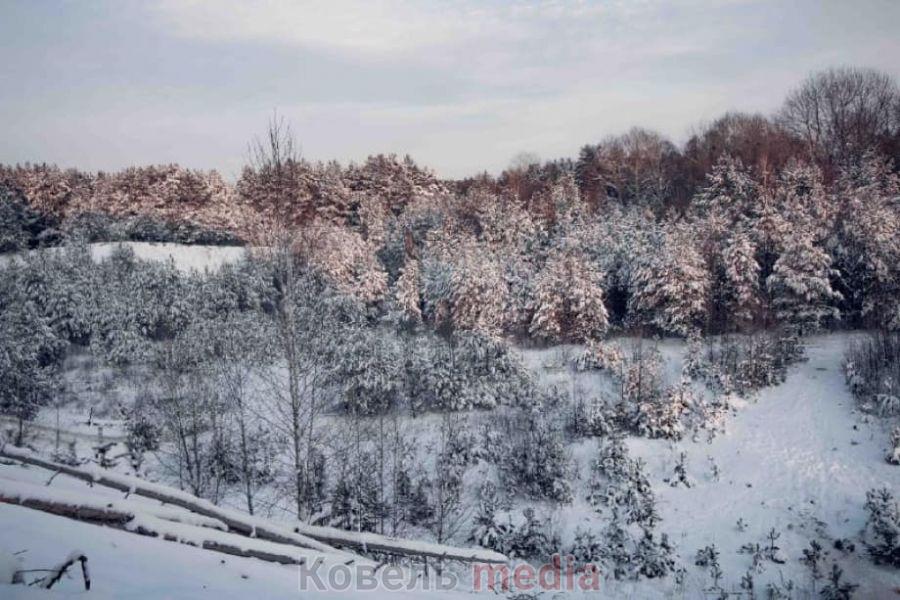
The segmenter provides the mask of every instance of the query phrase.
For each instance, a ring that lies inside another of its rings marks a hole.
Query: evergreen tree
[[[722,299],[722,306],[727,312],[730,321],[739,326],[752,324],[760,308],[760,267],[756,259],[756,251],[749,236],[744,234],[738,233],[729,240],[722,255],[724,266],[724,277]]]
[[[708,269],[689,232],[683,228],[675,228],[665,233],[654,251],[642,256],[630,282],[631,296],[629,300],[629,315],[634,322],[652,325],[665,332],[686,336],[693,330],[703,325],[707,312],[707,306],[711,283]]]
[[[788,238],[784,252],[775,263],[773,272],[766,282],[776,316],[782,322],[796,327],[802,332],[814,331],[827,322],[835,320],[839,317],[839,311],[834,305],[842,296],[832,288],[831,278],[836,274],[832,267],[832,260],[825,251],[813,244],[811,236],[798,233]]]
[[[608,328],[608,316],[603,301],[603,291],[600,285],[601,277],[594,267],[584,258],[573,251],[552,253],[539,276],[535,300],[536,306],[529,330],[534,335],[550,339],[583,341],[601,336]]]
[[[19,299],[3,298],[0,302],[0,411],[17,419],[18,429],[14,443],[20,446],[24,441],[24,423],[33,419],[42,407],[49,403],[62,386],[59,369],[64,345],[55,335],[46,320],[38,313],[30,302],[23,302]]]

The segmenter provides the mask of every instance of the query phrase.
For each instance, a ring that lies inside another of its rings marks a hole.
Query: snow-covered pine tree
[[[457,248],[456,263],[453,273],[451,299],[451,316],[456,329],[469,330],[487,334],[496,334],[502,331],[505,326],[508,297],[508,289],[502,268],[496,258],[472,239]]]
[[[706,186],[698,192],[693,201],[692,205],[699,215],[706,215],[712,213],[716,213],[725,217],[727,221],[733,224],[743,219],[752,212],[760,192],[759,186],[739,159],[724,154],[706,177]]]
[[[843,170],[838,185],[838,194],[840,205],[839,225],[834,246],[835,267],[839,270],[851,318],[861,317],[864,321],[891,329],[900,329],[900,236],[896,235],[900,227],[900,212],[897,207],[897,200],[900,196],[900,176],[893,172],[885,159],[868,154],[859,165]]]
[[[395,405],[402,392],[403,381],[402,377],[403,359],[402,349],[395,336],[385,335],[382,331],[366,327],[344,328],[340,345],[341,361],[334,367],[333,380],[340,382],[345,406],[349,413],[367,415],[384,413]]]
[[[864,542],[873,561],[877,564],[883,564],[895,567],[900,567],[900,505],[888,487],[877,489],[872,489],[866,492],[865,510],[869,513],[864,534]]]
[[[729,316],[729,321],[739,327],[753,324],[761,305],[760,290],[760,267],[756,259],[756,250],[749,235],[739,232],[729,239],[722,254],[722,260],[724,268],[723,297],[723,305],[726,309]]]
[[[347,228],[324,223],[313,223],[305,230],[307,239],[314,240],[315,248],[312,254],[313,263],[342,291],[351,295],[365,303],[373,303],[382,299],[387,291],[387,274],[376,255],[377,240],[371,241],[365,239],[358,233]]]
[[[32,303],[4,294],[0,299],[0,411],[17,419],[18,426],[14,444],[19,445],[24,443],[24,423],[33,419],[41,408],[51,400],[62,384],[59,372],[59,367],[64,345],[47,322],[35,309]],[[0,277],[8,275],[0,270]]]
[[[815,240],[823,240],[832,229],[836,206],[833,197],[826,192],[821,172],[816,166],[795,160],[790,162],[780,175],[776,184],[774,202],[779,211],[792,226],[792,229],[801,228],[811,232]]]
[[[643,402],[637,405],[632,426],[638,434],[652,438],[661,438],[673,440],[679,440],[684,436],[685,427],[682,420],[686,412],[690,410],[694,403],[692,390],[688,381],[682,381],[680,385],[671,387],[663,394]]]
[[[684,336],[703,325],[707,314],[707,304],[711,286],[710,275],[706,263],[697,248],[691,232],[685,227],[674,226],[663,234],[656,248],[638,259],[639,263],[632,275],[630,283],[629,317],[633,322],[651,325],[664,332]]]
[[[573,250],[552,252],[540,274],[536,288],[535,310],[529,330],[533,335],[554,340],[567,340],[584,341],[602,336],[608,326],[608,315],[603,301],[604,295],[600,283],[601,277],[595,268],[585,257]]]
[[[570,458],[564,444],[562,427],[551,408],[552,404],[548,397],[542,402],[519,410],[504,423],[507,442],[502,448],[501,481],[510,493],[519,493],[531,498],[554,500],[561,503],[567,503],[572,499]]]
[[[785,251],[775,263],[773,270],[766,283],[777,320],[797,328],[804,333],[817,330],[824,324],[839,318],[839,311],[834,304],[841,299],[841,295],[832,288],[831,279],[835,274],[830,257],[824,250],[814,244],[811,236],[802,232],[797,232],[786,240]]]
[[[477,545],[506,554],[511,550],[513,527],[508,523],[498,522],[496,514],[499,508],[500,502],[496,487],[491,481],[485,481],[479,489],[478,507],[473,522],[473,528],[469,539]]]
[[[408,259],[402,269],[399,277],[396,282],[394,295],[396,304],[404,319],[414,323],[422,320],[420,286],[420,262],[413,259]]]

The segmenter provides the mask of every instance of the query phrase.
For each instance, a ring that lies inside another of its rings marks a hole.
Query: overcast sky
[[[681,143],[693,125],[730,109],[773,112],[787,91],[813,70],[833,65],[870,66],[900,76],[900,0],[640,1],[583,2],[435,1],[168,0],[164,2],[0,0],[0,162],[40,161],[92,170],[111,170],[134,164],[177,162],[194,168],[217,168],[230,178],[239,173],[249,139],[262,132],[274,108],[292,123],[307,158],[351,161],[379,152],[407,153],[446,177],[503,169],[517,152],[528,151],[547,159],[575,155],[581,145],[639,124],[659,130]]]

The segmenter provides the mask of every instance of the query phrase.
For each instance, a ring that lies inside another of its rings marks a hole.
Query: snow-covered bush
[[[900,425],[896,425],[893,429],[890,437],[891,447],[885,459],[891,464],[900,465]]]
[[[401,347],[395,336],[386,331],[365,327],[358,327],[348,331],[345,340],[342,340],[340,353],[341,359],[336,370],[335,379],[341,382],[345,408],[350,413],[358,412],[365,415],[382,413],[394,407],[403,392],[403,359]]]
[[[687,412],[694,407],[694,396],[689,382],[683,382],[679,385],[670,387],[661,395],[638,404],[636,410],[633,414],[630,427],[640,435],[652,438],[662,438],[672,440],[679,440],[683,437],[685,430],[683,420]]]
[[[415,411],[442,410],[469,410],[475,408],[490,408],[529,403],[536,393],[536,386],[532,376],[506,342],[475,332],[462,331],[452,335],[449,339],[426,333],[416,338],[417,352],[407,355],[405,366],[405,380],[410,403]]]
[[[572,405],[572,416],[569,428],[577,437],[601,437],[609,435],[619,426],[616,408],[611,402],[601,397],[593,397],[588,399],[579,399]]]
[[[500,501],[498,492],[495,485],[489,481],[485,481],[479,489],[478,503],[469,540],[478,545],[508,555],[512,545],[512,535],[514,531],[511,522],[498,522],[497,513],[500,508]]]
[[[680,439],[684,432],[683,418],[694,403],[692,391],[688,382],[663,390],[662,379],[662,357],[657,348],[638,343],[621,370],[621,390],[622,400],[618,407],[618,417],[623,426],[637,434],[653,438]]]
[[[600,536],[595,535],[592,531],[581,528],[577,530],[573,544],[566,549],[566,554],[571,555],[575,558],[576,564],[582,567],[591,564],[599,565],[602,571],[611,574],[615,579],[664,578],[675,569],[674,549],[664,533],[657,537],[651,527],[639,527],[635,535],[622,520],[617,509],[613,507],[610,520]]]
[[[605,370],[615,374],[619,372],[625,360],[624,354],[618,345],[590,339],[583,353],[576,360],[575,366],[578,371],[598,370]]]
[[[864,541],[870,556],[876,564],[886,564],[900,569],[900,507],[891,490],[886,488],[867,490],[865,508],[868,513]]]
[[[673,470],[673,476],[665,480],[673,487],[683,486],[687,488],[692,488],[695,484],[693,478],[688,475],[687,468],[687,456],[685,452],[680,452],[676,463]]]
[[[844,366],[848,386],[859,401],[862,409],[868,412],[889,418],[900,414],[900,357],[900,333],[890,332],[871,333],[859,340],[852,342],[845,353]]]
[[[657,538],[651,528],[643,528],[643,534],[635,549],[631,562],[634,566],[637,575],[651,579],[665,577],[675,570],[674,548],[669,542],[667,534],[663,533]]]
[[[650,528],[655,526],[659,518],[651,485],[644,472],[644,463],[639,459],[632,459],[621,439],[615,437],[603,441],[598,450],[597,458],[591,463],[592,475],[588,500],[597,511],[607,510],[616,512],[622,516],[627,524],[635,523]]]
[[[548,558],[555,553],[559,552],[560,544],[558,537],[552,532],[548,522],[538,519],[533,508],[525,508],[523,512],[524,521],[514,532],[511,539],[509,557],[528,559],[528,558]]]
[[[498,452],[501,482],[510,492],[519,493],[529,498],[554,500],[563,503],[569,502],[572,496],[571,483],[571,461],[565,446],[562,425],[559,418],[554,414],[552,402],[546,400],[531,407],[518,408],[497,417],[493,427],[502,433],[500,439],[504,442]]]
[[[843,570],[834,562],[826,584],[822,589],[820,595],[823,600],[851,600],[855,590],[860,586],[847,581],[843,577]]]
[[[134,406],[124,410],[122,415],[125,421],[126,436],[125,444],[133,471],[139,473],[146,453],[159,450],[161,434],[160,427],[150,416],[147,410],[143,409],[140,402],[136,400]]]
[[[716,390],[726,394],[735,393],[741,395],[750,394],[762,388],[782,383],[786,377],[788,367],[803,358],[803,347],[798,336],[790,330],[782,330],[773,332],[767,332],[707,339],[706,347],[699,360],[695,360],[694,369],[698,376]]]
[[[475,518],[470,540],[484,547],[502,553],[511,558],[524,559],[541,559],[546,560],[560,551],[560,542],[558,536],[553,532],[549,521],[539,519],[533,508],[525,508],[522,512],[522,518],[516,522],[510,515],[503,521],[495,515],[496,508],[485,506],[483,498]]]
[[[604,548],[602,542],[594,532],[588,529],[579,526],[575,532],[573,544],[565,549],[565,554],[573,556],[576,565],[584,565],[598,563],[604,558]]]

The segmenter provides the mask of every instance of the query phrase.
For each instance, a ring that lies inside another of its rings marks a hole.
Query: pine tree
[[[536,292],[536,306],[529,330],[534,335],[550,339],[583,341],[601,336],[608,328],[608,316],[603,300],[604,296],[600,283],[600,275],[586,259],[573,251],[552,253],[539,276]]]
[[[760,267],[756,259],[756,251],[748,235],[738,233],[729,240],[722,255],[722,260],[724,264],[723,303],[729,316],[729,320],[739,326],[752,324],[760,308]]]
[[[18,420],[18,432],[14,441],[18,446],[23,443],[24,423],[33,419],[41,408],[49,402],[61,387],[60,368],[66,343],[58,337],[48,321],[39,311],[33,302],[23,297],[21,273],[17,272],[15,267],[0,268],[0,279],[5,285],[0,284],[0,412],[10,415]]]
[[[395,300],[400,311],[404,318],[412,322],[419,322],[422,318],[420,287],[420,264],[418,260],[409,259],[405,264],[395,285]]]
[[[496,514],[500,504],[496,487],[493,483],[486,481],[479,490],[479,500],[476,514],[473,520],[473,527],[469,540],[480,546],[506,554],[510,551],[512,529],[508,524],[497,522]]]
[[[900,238],[896,234],[900,225],[900,212],[896,207],[896,198],[900,196],[900,176],[893,172],[885,160],[868,154],[859,165],[842,171],[838,186],[839,201],[841,206],[837,239],[834,250],[835,266],[840,272],[844,292],[852,317],[859,316],[867,322],[892,329],[900,329]]]
[[[702,325],[707,313],[707,303],[711,285],[709,271],[689,232],[681,227],[664,233],[655,250],[641,257],[639,265],[632,275],[630,283],[629,316],[632,321],[652,325],[665,332],[685,336]]]
[[[508,290],[503,271],[496,258],[471,240],[457,249],[452,281],[451,304],[451,315],[455,328],[489,334],[496,334],[502,331],[506,321]]]
[[[729,223],[733,224],[751,214],[756,204],[756,200],[760,192],[758,185],[739,159],[724,155],[719,160],[710,173],[706,177],[706,186],[697,194],[692,203],[696,211],[702,215],[717,214],[724,216]]]
[[[832,268],[832,260],[825,251],[813,244],[810,236],[799,233],[788,238],[784,252],[775,263],[773,272],[766,282],[776,316],[782,322],[796,327],[802,332],[815,331],[828,321],[836,320],[840,314],[834,303],[841,299],[841,295],[833,290],[830,279],[836,274]]]

